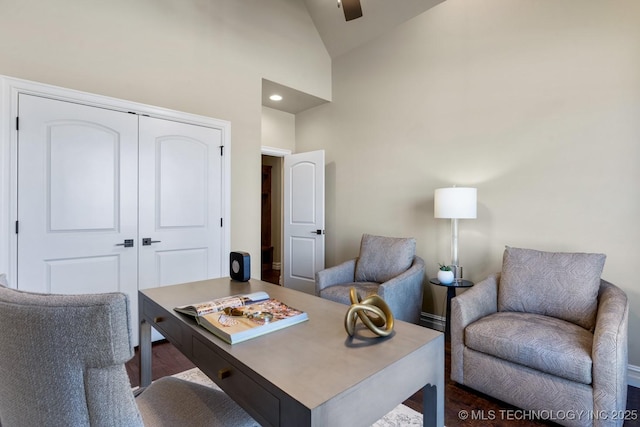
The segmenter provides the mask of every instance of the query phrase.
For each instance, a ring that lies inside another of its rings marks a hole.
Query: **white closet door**
[[[139,204],[140,215],[139,230],[140,241],[139,252],[139,277],[141,289],[218,277],[222,275],[222,242],[223,237],[221,224],[222,212],[222,157],[220,147],[223,143],[221,130],[147,117],[140,117],[139,168],[140,173]],[[143,239],[149,240],[145,245]]]
[[[18,101],[19,120],[18,143],[18,288],[31,291],[69,294],[120,291],[128,293],[134,299],[131,307],[136,307],[138,278],[137,271],[137,176],[138,118],[134,115],[29,95],[20,94]],[[124,246],[125,240],[132,240],[134,247]]]

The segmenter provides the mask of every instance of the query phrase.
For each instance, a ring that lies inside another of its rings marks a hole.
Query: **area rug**
[[[422,414],[402,404],[400,404],[380,420],[374,423],[372,427],[394,427],[417,426],[422,426]],[[218,389],[220,388],[203,373],[198,368],[194,368],[174,375],[172,376]]]

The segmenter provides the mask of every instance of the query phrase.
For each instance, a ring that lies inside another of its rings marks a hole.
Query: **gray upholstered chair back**
[[[133,355],[129,340],[131,327],[128,312],[128,301],[126,295],[118,293],[95,295],[50,295],[26,293],[0,286],[0,425],[5,426],[90,426],[142,426],[142,420],[134,399],[124,365]]]
[[[377,294],[386,301],[396,319],[414,323],[419,322],[421,312],[425,266],[424,260],[416,255],[416,240],[412,238],[398,238],[363,234],[358,258],[352,259],[332,267],[316,272],[315,279],[315,290],[317,296],[344,304],[351,304],[350,291],[353,286],[362,297],[372,294]]]

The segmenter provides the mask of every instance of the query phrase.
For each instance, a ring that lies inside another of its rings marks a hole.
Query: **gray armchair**
[[[254,420],[222,392],[197,384],[169,377],[158,380],[144,390],[135,398],[124,365],[133,355],[130,339],[129,302],[125,294],[117,293],[94,295],[52,295],[28,293],[0,286],[0,408],[0,423],[3,427],[22,426],[165,426],[187,425],[194,426],[258,426]]]
[[[554,253],[507,247],[504,254],[502,272],[492,276],[452,300],[451,357],[451,376],[452,380],[524,409],[557,416],[552,421],[569,426],[620,426],[624,422],[615,416],[625,411],[627,388],[627,355],[628,301],[624,292],[612,284],[599,278],[606,258],[602,254]]]
[[[337,302],[350,305],[350,287],[355,287],[363,298],[371,294],[377,293],[388,305],[396,319],[418,324],[421,313],[425,264],[422,258],[415,255],[416,240],[412,238],[399,238],[376,236],[364,234],[361,241],[360,253],[358,258],[349,260],[338,265],[316,273],[316,295]]]

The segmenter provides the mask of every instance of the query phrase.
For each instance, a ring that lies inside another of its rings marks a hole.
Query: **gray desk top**
[[[426,346],[431,351],[436,351],[436,344],[441,346],[442,334],[437,331],[396,320],[393,334],[386,338],[378,338],[363,327],[358,329],[358,336],[350,339],[344,328],[344,317],[348,307],[304,293],[252,279],[248,282],[237,282],[224,278],[172,286],[140,290],[142,294],[146,295],[177,317],[191,324],[202,335],[260,376],[310,408],[316,407],[403,359],[408,363],[428,364],[430,360],[423,360]],[[186,316],[174,312],[173,307],[201,302],[224,296],[265,291],[272,297],[280,300],[293,307],[308,312],[308,321],[237,344],[230,345],[199,327]],[[407,378],[397,378],[398,382],[404,381],[411,382],[412,370],[407,368]],[[370,393],[382,393],[382,389]],[[424,383],[416,387],[415,393]],[[382,388],[388,385],[380,384]]]

